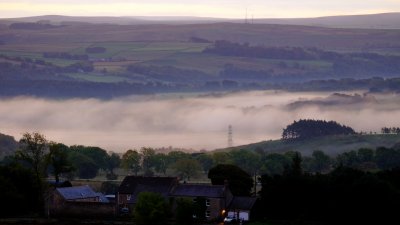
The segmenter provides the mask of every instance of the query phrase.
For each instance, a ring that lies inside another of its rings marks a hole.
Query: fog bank
[[[20,97],[0,100],[0,133],[12,135],[19,139],[22,133],[37,131],[44,134],[48,139],[70,145],[77,144],[99,146],[111,151],[122,152],[130,148],[151,147],[166,147],[170,146],[186,148],[190,148],[194,150],[222,148],[227,146],[228,124],[233,126],[233,140],[235,145],[241,145],[260,141],[280,138],[282,129],[295,120],[308,118],[315,119],[333,120],[352,127],[357,131],[379,131],[382,126],[400,126],[400,101],[397,95],[368,96],[375,101],[362,101],[349,104],[347,100],[335,99],[335,102],[325,102],[331,99],[330,93],[295,93],[268,91],[253,91],[224,94],[213,94],[197,96],[191,95],[168,95],[134,96],[106,101],[94,99],[48,100],[44,99]]]

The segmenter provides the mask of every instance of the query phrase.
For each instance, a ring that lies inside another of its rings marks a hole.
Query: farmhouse
[[[180,184],[177,178],[169,177],[149,177],[127,176],[120,185],[117,197],[117,207],[119,212],[129,213],[133,210],[137,200],[137,196],[142,192],[148,192],[159,193],[171,203],[174,209],[176,206],[176,200],[180,198],[190,199],[197,204],[201,204],[205,214],[199,215],[194,215],[192,217],[203,216],[208,220],[217,220],[221,219],[229,213],[233,215],[237,215],[237,218],[243,218],[247,220],[250,218],[250,214],[256,198],[234,197],[230,191],[228,185],[192,184]]]
[[[229,189],[224,185],[216,185],[194,184],[181,184],[175,188],[171,194],[174,199],[181,198],[187,198],[191,199],[195,203],[200,204],[204,204],[204,208],[205,210],[203,216],[208,220],[212,220],[221,219],[225,214],[226,209],[228,205],[232,200],[233,196]],[[194,215],[192,216],[196,217],[199,215]]]

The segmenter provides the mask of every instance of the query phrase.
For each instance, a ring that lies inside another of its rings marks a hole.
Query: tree
[[[141,160],[142,156],[135,150],[128,150],[122,157],[122,165],[126,170],[130,170],[137,176],[138,173],[141,169]]]
[[[336,163],[337,163],[336,167],[343,166],[348,167],[352,167],[354,168],[358,166],[359,164],[359,159],[356,151],[352,151],[348,152],[345,152],[341,154],[339,154],[336,158]]]
[[[167,155],[163,153],[157,153],[154,158],[155,162],[153,163],[155,163],[154,167],[155,171],[159,173],[163,173],[165,176],[169,163],[169,159]]]
[[[284,175],[288,176],[299,177],[303,175],[302,162],[302,158],[300,153],[299,152],[295,152],[292,158],[292,162],[290,166],[291,167],[286,168],[284,172]]]
[[[136,224],[141,225],[156,225],[161,224],[159,225],[165,224],[168,214],[168,209],[167,204],[165,200],[161,194],[149,192],[141,192],[138,196],[137,202],[134,211],[134,215]]]
[[[261,162],[261,158],[260,155],[252,151],[241,149],[239,150],[235,150],[230,152],[231,157],[233,160],[234,164],[238,166],[250,174],[256,174],[258,171],[260,167]]]
[[[202,153],[196,156],[196,160],[200,163],[205,174],[207,174],[209,170],[210,170],[213,165],[213,160],[211,156],[205,153]]]
[[[364,148],[360,148],[357,153],[359,161],[362,162],[372,162],[374,159],[374,151],[372,149]]]
[[[212,168],[211,168],[208,174],[208,178],[212,180],[211,181],[213,185],[223,185],[227,182],[231,191],[233,195],[238,196],[250,196],[250,193],[253,186],[253,180],[251,176],[246,172],[240,168],[234,165],[226,164],[220,164]]]
[[[43,197],[42,199],[43,194],[39,184],[38,184],[34,173],[29,169],[25,168],[20,165],[16,163],[11,163],[5,166],[0,166],[0,193],[2,193],[0,197],[0,217],[2,218],[6,217],[21,216],[25,216],[34,213],[41,213],[44,206]]]
[[[41,183],[41,179],[45,176],[45,172],[47,168],[46,156],[49,150],[48,146],[48,142],[45,137],[45,136],[39,133],[36,132],[32,133],[24,133],[22,137],[19,142],[20,144],[20,149],[16,153],[16,157],[21,160],[27,163],[34,173],[37,181],[39,185]]]
[[[194,207],[193,200],[186,198],[177,198],[176,203],[177,207],[176,208],[176,224],[179,225],[189,225],[193,223]]]
[[[69,155],[69,159],[77,170],[77,174],[79,178],[84,179],[91,179],[97,176],[97,175],[99,168],[97,164],[90,158],[84,154],[81,153],[76,151],[71,151]]]
[[[253,151],[245,150],[246,149],[241,149],[239,150],[235,150],[230,152],[230,153],[235,165],[239,166],[241,168],[251,175],[255,176],[254,177],[254,192],[256,192],[256,188],[257,176],[261,166],[261,156]]]
[[[394,168],[399,167],[400,163],[400,150],[396,150],[391,148],[380,147],[376,149],[375,158],[376,162],[380,169],[390,169]]]
[[[151,176],[154,174],[152,170],[152,169],[155,165],[155,154],[156,156],[155,150],[151,148],[147,148],[143,147],[141,150],[142,158],[142,167],[145,175],[147,176]]]
[[[214,152],[212,155],[213,160],[215,165],[222,164],[231,164],[233,163],[230,156],[227,152]]]
[[[194,159],[180,159],[173,166],[176,172],[184,179],[190,180],[190,178],[196,175],[201,168],[200,164]]]
[[[77,151],[82,154],[87,156],[88,157],[93,160],[93,162],[97,165],[99,169],[107,170],[108,166],[107,164],[107,160],[109,157],[106,150],[102,149],[98,147],[94,147],[88,146],[90,147],[79,145],[74,145],[76,146],[72,146],[69,148],[73,151]]]
[[[311,168],[313,172],[321,172],[329,170],[329,169],[331,165],[331,158],[322,151],[318,150],[314,151],[313,151],[312,155]]]
[[[285,168],[289,166],[290,164],[290,158],[284,155],[276,153],[272,153],[267,155],[266,156],[262,166],[261,170],[266,173],[272,176],[273,175],[283,174]]]
[[[191,158],[191,155],[185,152],[179,151],[172,151],[168,153],[168,158],[170,162],[175,162],[181,159],[187,159]]]
[[[57,183],[59,182],[59,178],[61,174],[66,173],[73,171],[73,167],[71,163],[68,158],[68,148],[66,145],[52,142],[49,146],[50,152],[48,156],[49,164],[51,168],[50,168],[55,177]]]
[[[117,179],[117,177],[114,173],[114,169],[118,167],[121,163],[121,160],[119,155],[115,153],[110,153],[112,154],[108,155],[106,162],[107,164],[107,168],[109,172],[109,174],[107,174],[107,177],[111,179]]]

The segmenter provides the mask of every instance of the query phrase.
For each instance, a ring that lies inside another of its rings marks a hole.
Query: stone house
[[[163,197],[168,198],[170,194],[173,190],[178,184],[178,179],[174,177],[150,177],[130,176],[126,176],[119,187],[117,195],[117,207],[120,213],[124,209],[126,214],[132,212],[137,200],[137,196],[142,192],[149,192],[158,193],[162,195]]]
[[[173,192],[169,195],[175,199],[178,198],[188,198],[195,202],[199,201],[201,199],[205,200],[200,204],[205,204],[205,210],[204,215],[207,220],[219,220],[223,218],[225,214],[227,207],[232,200],[233,196],[229,189],[224,185],[218,185],[196,184],[179,184],[173,191]],[[199,215],[194,215],[192,216],[196,217]]]
[[[204,199],[205,209],[204,215],[207,220],[215,220],[222,219],[226,212],[227,207],[231,203],[233,196],[228,187],[225,185],[195,184],[180,184],[177,178],[169,177],[149,177],[127,176],[120,185],[117,196],[117,207],[120,213],[122,212],[127,213],[131,213],[136,203],[139,193],[144,192],[151,192],[160,194],[171,204],[172,208],[176,208],[176,198],[188,198],[195,202],[201,199]]]

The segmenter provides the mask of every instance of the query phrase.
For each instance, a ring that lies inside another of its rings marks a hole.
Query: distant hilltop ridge
[[[223,22],[240,23],[269,24],[300,25],[341,28],[354,28],[377,29],[400,29],[400,12],[393,12],[391,13],[368,14],[362,15],[348,15],[330,16],[310,18],[275,18],[235,19],[223,18],[201,17],[179,16],[136,16],[126,17],[92,16],[94,17],[78,16],[48,15],[41,16],[14,18],[8,18],[0,19],[0,23],[31,22],[46,22],[58,25],[64,25],[72,23],[84,23],[105,24],[128,25],[151,24],[203,24]]]

